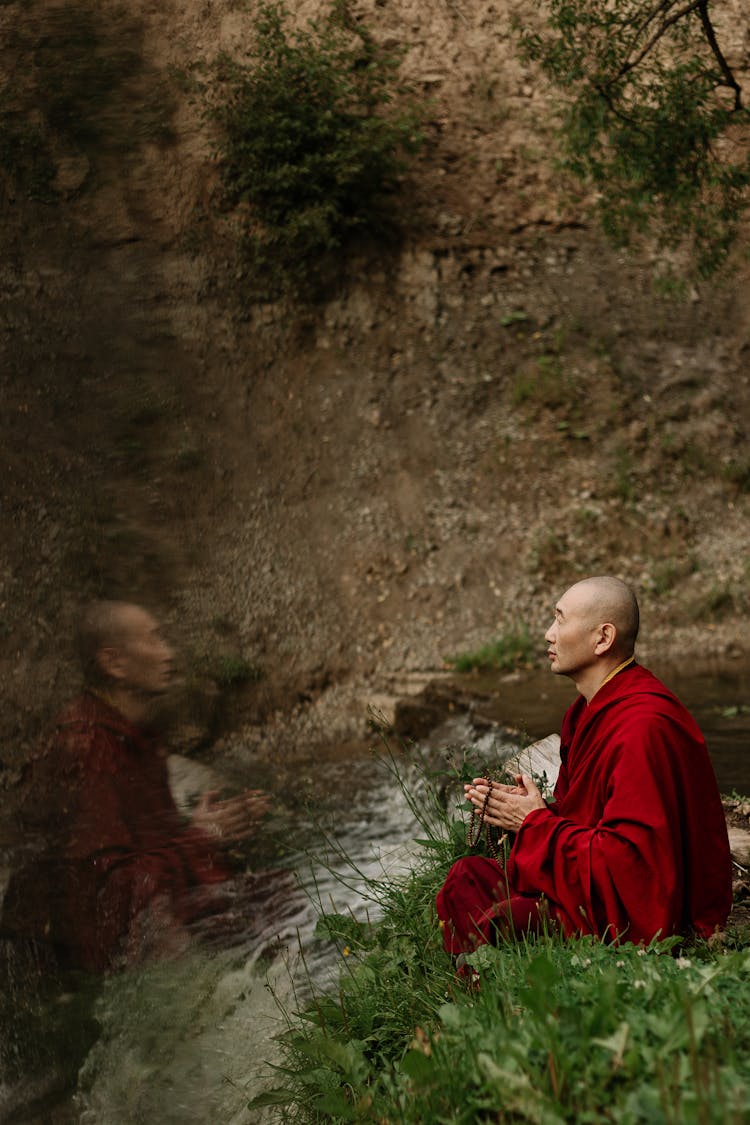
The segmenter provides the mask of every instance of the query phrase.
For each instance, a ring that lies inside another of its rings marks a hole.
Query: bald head
[[[166,691],[172,678],[173,654],[172,649],[162,635],[158,621],[147,609],[134,603],[102,600],[91,603],[83,613],[79,625],[79,653],[85,680],[90,687],[123,690],[141,695],[154,695]]]
[[[609,674],[632,656],[638,629],[639,616],[637,602],[631,589],[621,580],[607,576],[586,579],[570,587],[555,606],[555,619],[546,634],[551,669],[554,673],[569,676],[586,699],[590,700]]]
[[[128,640],[130,611],[135,608],[131,603],[111,600],[97,600],[85,607],[80,619],[78,629],[78,651],[85,682],[93,686],[101,683],[107,679],[98,656],[104,648],[119,648]]]
[[[577,583],[567,591],[565,597],[574,599],[581,615],[592,629],[607,623],[615,626],[616,634],[611,653],[624,659],[633,653],[639,627],[639,610],[636,598],[630,587],[618,578],[607,576],[598,576],[585,579]]]

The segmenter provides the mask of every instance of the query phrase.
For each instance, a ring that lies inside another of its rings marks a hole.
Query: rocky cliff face
[[[99,591],[146,599],[165,607],[194,673],[218,654],[238,654],[267,672],[249,703],[259,742],[362,733],[363,705],[401,675],[440,667],[444,658],[523,622],[541,634],[556,593],[584,573],[611,571],[636,584],[644,604],[644,653],[693,647],[721,656],[745,653],[748,488],[747,265],[740,250],[731,275],[677,298],[652,284],[659,263],[647,246],[628,258],[608,250],[592,222],[590,200],[570,201],[553,163],[548,92],[516,54],[510,17],[539,18],[533,2],[355,0],[351,7],[381,42],[404,47],[403,74],[424,97],[427,143],[403,187],[406,237],[401,248],[363,249],[347,257],[337,295],[314,309],[246,303],[231,234],[232,217],[221,210],[211,127],[191,93],[190,69],[224,51],[241,56],[257,7],[228,0],[33,3],[0,8],[0,63],[6,88],[2,189],[2,561],[0,607],[4,760],[11,762],[75,680],[68,639],[79,600]],[[720,3],[731,63],[747,78],[750,37],[738,0]],[[321,3],[294,4],[299,20],[318,14]]]

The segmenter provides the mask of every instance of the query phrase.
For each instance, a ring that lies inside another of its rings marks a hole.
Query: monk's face
[[[148,611],[137,605],[124,605],[118,623],[118,636],[109,650],[110,659],[108,669],[112,677],[119,686],[142,695],[157,695],[166,691],[172,681],[174,652],[162,634],[158,622]]]
[[[545,635],[547,643],[551,670],[556,674],[567,675],[575,679],[580,674],[597,663],[596,648],[599,632],[598,627],[592,624],[592,609],[589,598],[581,588],[574,586],[567,591],[556,605],[554,621]]]

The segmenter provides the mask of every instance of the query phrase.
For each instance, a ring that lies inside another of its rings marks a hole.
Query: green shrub
[[[384,234],[395,229],[392,200],[404,167],[403,157],[420,144],[413,111],[394,109],[391,98],[401,91],[394,73],[398,57],[378,48],[361,25],[350,20],[344,3],[335,4],[326,20],[310,23],[306,29],[290,29],[288,13],[280,2],[261,5],[249,63],[220,58],[216,69],[226,100],[212,111],[221,128],[220,153],[222,178],[228,200],[234,205],[247,204],[243,224],[252,278],[269,290],[285,285],[317,284],[324,268],[355,232]]]
[[[457,672],[464,673],[476,670],[512,670],[521,665],[530,665],[533,661],[536,647],[526,627],[522,626],[494,639],[474,652],[464,653],[448,658],[447,662],[453,665]]]

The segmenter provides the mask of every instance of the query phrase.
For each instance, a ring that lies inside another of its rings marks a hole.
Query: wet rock
[[[744,866],[750,864],[750,831],[741,828],[730,826],[728,830],[730,849],[733,857],[736,861]]]
[[[425,738],[448,718],[464,712],[468,709],[467,703],[454,695],[444,685],[428,684],[419,695],[396,701],[394,712],[394,731],[402,738],[418,741]]]

